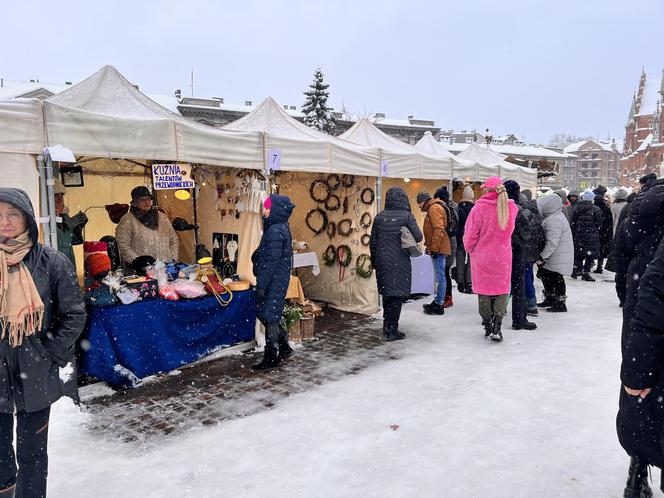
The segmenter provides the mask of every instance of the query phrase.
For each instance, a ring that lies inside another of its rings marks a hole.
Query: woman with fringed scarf
[[[84,304],[73,267],[65,255],[38,242],[38,230],[30,200],[23,190],[12,188],[0,188],[0,498],[13,497],[30,498],[45,497],[48,466],[47,443],[50,406],[65,394],[77,400],[77,387],[74,363],[74,343],[84,328],[86,317]],[[16,455],[14,451],[14,425],[16,421]]]
[[[471,210],[466,222],[463,239],[464,246],[470,255],[473,292],[478,293],[479,309],[485,330],[485,338],[498,342],[503,340],[501,328],[502,320],[506,312],[510,290],[512,261],[512,248],[511,239],[518,210],[513,200],[509,199],[501,178],[495,176],[487,179],[483,185],[484,195],[476,202],[475,207]]]

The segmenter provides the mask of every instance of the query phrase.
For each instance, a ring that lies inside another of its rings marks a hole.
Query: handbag
[[[212,266],[199,266],[197,269],[197,279],[201,281],[204,285],[205,289],[208,294],[214,295],[216,299],[221,306],[227,306],[232,301],[233,297],[232,291],[225,285],[216,268]]]
[[[410,230],[407,227],[403,226],[401,228],[401,247],[404,252],[411,257],[418,257],[422,255],[422,251],[421,251]]]

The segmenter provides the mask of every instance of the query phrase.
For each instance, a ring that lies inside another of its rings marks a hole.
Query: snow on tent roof
[[[0,89],[0,100],[8,100],[21,97],[28,94],[42,90],[52,94],[58,93],[69,87],[69,85],[48,84],[44,84],[37,82],[29,82],[19,81],[3,80],[2,86]]]
[[[422,152],[429,154],[438,155],[455,159],[458,157],[453,154],[442,144],[438,141],[434,139],[432,134],[430,131],[426,131],[422,137],[415,146],[418,149]]]
[[[380,130],[366,118],[362,118],[348,130],[339,137],[357,144],[378,147],[381,151],[381,159],[387,162],[387,176],[397,178],[444,179],[451,179],[454,159],[449,157],[427,154],[414,147],[386,134]]]
[[[281,170],[338,173],[372,176],[378,176],[380,170],[379,155],[375,148],[357,145],[320,132],[301,123],[292,117],[273,99],[268,97],[250,113],[222,128],[226,130],[247,132],[251,131],[264,133],[266,150],[277,149],[281,151]]]
[[[236,133],[206,126],[187,120],[156,103],[142,93],[126,79],[113,66],[104,66],[90,77],[43,102],[47,144],[61,144],[71,149],[75,154],[99,157],[148,159],[191,162],[233,167],[259,169],[263,167],[262,139],[260,133]]]
[[[561,159],[568,157],[566,155],[541,147],[534,146],[506,145],[492,144],[491,149],[496,152],[507,156],[511,155],[515,156],[536,158]],[[454,143],[445,145],[451,152],[461,152],[465,150],[469,147],[470,143]]]
[[[647,79],[639,110],[638,115],[647,115],[656,113],[657,102],[661,100],[661,96],[659,93],[661,86],[663,80],[654,78],[656,79]]]
[[[482,146],[475,142],[473,142],[466,147],[458,156],[474,163],[476,168],[475,178],[472,178],[473,170],[459,171],[461,175],[465,174],[477,181],[482,181],[491,176],[495,175],[500,176],[504,179],[512,179],[517,181],[525,188],[532,188],[536,187],[537,181],[537,171],[531,168],[527,168],[505,161],[505,156],[496,152],[490,146]]]

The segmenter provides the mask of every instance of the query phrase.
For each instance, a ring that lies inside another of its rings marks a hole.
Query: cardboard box
[[[158,283],[156,279],[145,279],[143,280],[133,279],[124,283],[129,288],[133,289],[138,290],[139,294],[139,301],[153,299],[157,299],[159,295]]]

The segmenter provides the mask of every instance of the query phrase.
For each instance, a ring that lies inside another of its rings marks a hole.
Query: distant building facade
[[[611,187],[620,185],[620,161],[622,156],[614,140],[609,143],[589,139],[568,145],[563,150],[564,154],[576,156],[574,165],[570,160],[569,167],[563,168],[563,175],[566,179],[567,187],[580,190],[601,185]]]

